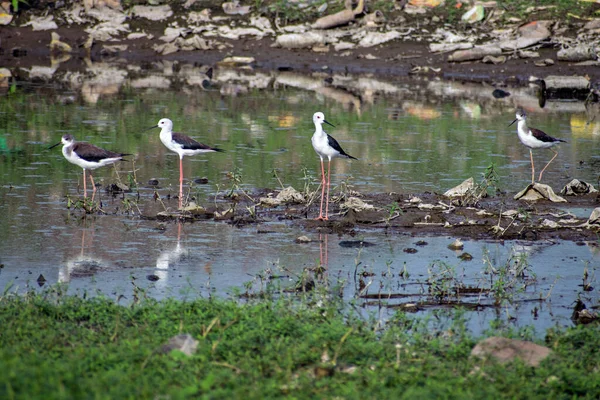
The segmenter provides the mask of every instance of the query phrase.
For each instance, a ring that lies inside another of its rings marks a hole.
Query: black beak
[[[335,127],[335,125],[334,125],[329,122],[325,120],[323,120],[323,122],[333,127]]]
[[[144,129],[144,132],[148,131],[152,129],[158,128],[159,126],[157,125],[155,125],[146,129]]]
[[[60,142],[56,143],[56,144],[49,147],[48,150],[51,149],[52,149],[57,146],[61,144],[63,142]]]
[[[509,125],[509,127],[513,125],[518,119],[516,119],[512,121]]]

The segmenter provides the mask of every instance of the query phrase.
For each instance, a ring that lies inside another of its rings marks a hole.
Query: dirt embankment
[[[353,13],[342,25],[318,29],[317,10],[307,10],[305,23],[284,26],[281,15],[272,12],[272,8],[232,10],[217,2],[190,2],[189,8],[179,5],[163,5],[153,11],[162,13],[155,21],[149,10],[134,7],[103,11],[85,9],[76,2],[68,5],[61,2],[43,1],[36,8],[22,9],[11,24],[0,29],[0,55],[3,67],[24,67],[60,62],[65,70],[85,69],[88,62],[119,59],[138,65],[164,59],[206,65],[214,65],[228,56],[252,57],[254,69],[306,72],[364,74],[401,77],[411,75],[421,77],[486,82],[496,86],[526,84],[531,77],[544,78],[550,75],[578,75],[588,79],[592,87],[600,82],[600,70],[593,45],[600,37],[600,20],[571,18],[567,21],[543,19],[556,17],[543,7],[533,8],[527,15],[527,19],[517,19],[493,2],[484,9],[483,20],[468,24],[459,18],[466,8],[458,11],[440,6],[433,8],[419,8],[403,2],[383,11],[374,8],[374,4],[367,2],[359,13]],[[582,56],[563,61],[559,55],[560,51],[579,45],[592,46],[588,61]],[[46,18],[56,25],[54,29],[34,30],[35,22]],[[59,41],[69,46],[69,51],[59,45],[50,48],[52,31],[60,35]],[[321,13],[325,18],[337,15],[332,8]],[[451,62],[447,60],[467,58],[465,62]],[[591,4],[588,11],[593,15],[595,5]]]

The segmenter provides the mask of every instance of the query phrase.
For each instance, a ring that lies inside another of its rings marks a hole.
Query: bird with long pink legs
[[[553,147],[563,142],[567,142],[565,140],[552,137],[540,130],[535,128],[529,128],[527,124],[527,117],[525,111],[517,108],[515,120],[508,126],[510,126],[517,122],[517,133],[520,140],[528,149],[529,147],[532,174],[531,177],[531,184],[534,185],[535,172],[532,151],[532,149],[547,148],[553,151],[554,155],[542,170],[539,175],[539,181],[541,181],[543,173],[553,160],[557,157],[558,153]]]
[[[181,133],[173,132],[173,123],[169,118],[164,118],[159,120],[158,124],[148,129],[161,128],[160,137],[161,142],[170,150],[178,154],[180,159],[179,166],[180,173],[179,182],[179,208],[181,208],[183,204],[183,166],[182,161],[184,156],[189,156],[211,152],[224,152],[224,150],[206,145],[198,142],[190,137]]]
[[[358,159],[345,152],[335,138],[326,133],[323,129],[323,124],[325,123],[333,127],[334,125],[325,120],[325,115],[321,112],[316,112],[313,116],[313,121],[315,125],[315,131],[311,139],[312,144],[314,149],[320,158],[321,164],[321,183],[322,189],[319,215],[317,220],[328,220],[328,211],[330,182],[330,174],[331,160],[336,157],[352,159]],[[324,168],[324,158],[328,159],[327,179]],[[325,187],[327,188],[326,199],[325,215],[323,215],[323,205],[325,197]]]
[[[50,147],[51,149],[61,144],[63,145],[62,152],[64,157],[70,162],[81,167],[83,172],[84,198],[87,198],[86,171],[88,169],[92,187],[92,203],[96,192],[96,188],[91,171],[100,167],[112,164],[122,160],[124,156],[131,155],[126,153],[119,153],[106,150],[85,142],[77,142],[71,134],[62,135],[61,141]]]

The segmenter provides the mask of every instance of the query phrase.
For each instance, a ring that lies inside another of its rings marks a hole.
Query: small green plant
[[[455,267],[447,263],[440,261],[435,261],[428,268],[428,274],[427,283],[429,286],[429,294],[440,303],[445,303],[459,300],[460,289],[463,285],[459,280]]]
[[[527,254],[513,252],[507,261],[496,267],[488,252],[485,250],[483,258],[485,267],[484,274],[488,275],[490,294],[493,297],[494,305],[499,306],[507,302],[512,303],[516,300],[517,296],[525,292],[528,285],[531,281],[535,281],[535,276],[531,271],[531,267],[529,264]]]
[[[19,4],[21,3],[26,5],[29,6],[29,3],[25,0],[11,0],[12,5],[14,13],[18,13],[19,9]]]
[[[499,180],[495,164],[493,163],[488,166],[483,174],[481,181],[477,183],[462,197],[460,202],[462,206],[475,206],[481,199],[497,193],[499,190],[498,186]]]

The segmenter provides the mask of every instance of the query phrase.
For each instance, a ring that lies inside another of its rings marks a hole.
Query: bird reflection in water
[[[73,278],[88,277],[93,275],[104,268],[105,264],[104,260],[93,255],[86,255],[86,249],[91,249],[92,247],[94,228],[93,230],[93,224],[89,227],[85,227],[81,229],[81,242],[79,254],[68,259],[64,265],[59,269],[58,276],[58,283],[68,283]]]
[[[170,267],[178,262],[187,255],[187,250],[181,245],[182,221],[177,221],[177,238],[175,246],[161,252],[156,260],[156,267],[154,281],[155,279],[157,287],[165,287],[168,282],[168,272]]]

